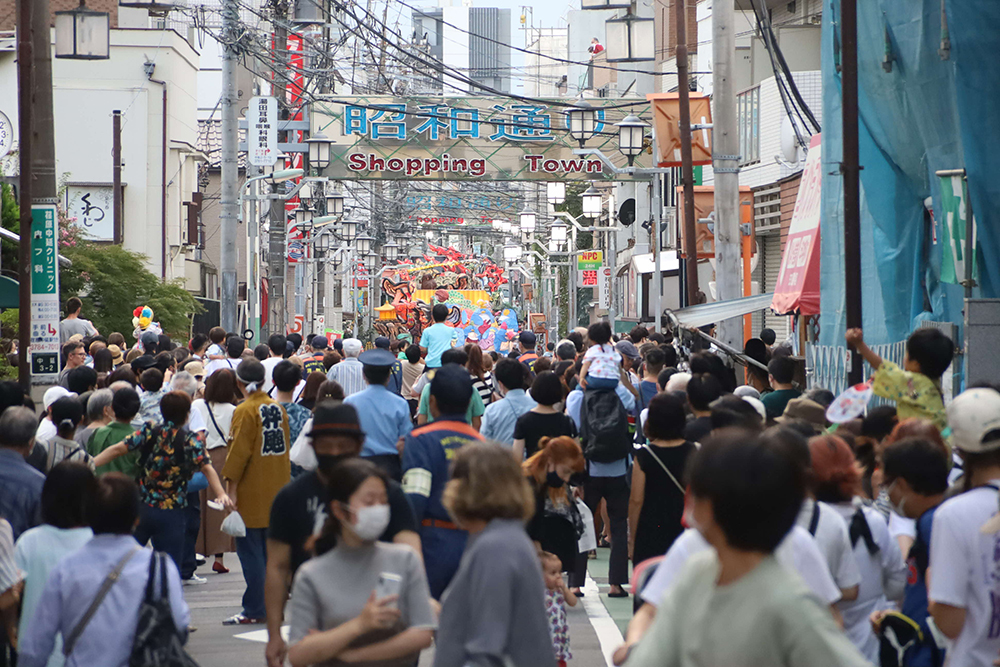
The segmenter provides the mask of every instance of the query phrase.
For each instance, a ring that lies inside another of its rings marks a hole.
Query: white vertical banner
[[[271,166],[276,162],[278,154],[277,125],[277,100],[273,97],[258,96],[250,99],[247,110],[247,140],[248,158],[251,165],[258,166]]]
[[[611,266],[604,265],[599,272],[599,278],[598,301],[601,308],[610,309],[611,303],[612,287],[611,289],[612,274],[613,270]]]

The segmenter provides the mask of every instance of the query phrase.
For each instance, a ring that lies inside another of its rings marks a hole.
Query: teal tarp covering
[[[1000,153],[1000,32],[1000,3],[995,0],[945,0],[951,44],[950,57],[943,61],[938,52],[941,41],[941,0],[868,0],[858,3],[858,37],[861,183],[862,281],[865,337],[873,344],[901,341],[923,320],[962,322],[963,287],[941,283],[942,232],[940,218],[932,231],[923,200],[932,196],[934,211],[941,210],[936,170],[966,168],[968,174],[970,197],[977,222],[980,247],[980,285],[974,296],[989,298],[1000,297]],[[840,42],[839,23],[840,0],[828,0],[824,6],[822,47],[823,113],[823,187],[820,344],[844,344],[843,188],[838,169],[842,154],[841,83],[836,67]],[[886,29],[890,37],[894,59],[891,73],[883,70]]]

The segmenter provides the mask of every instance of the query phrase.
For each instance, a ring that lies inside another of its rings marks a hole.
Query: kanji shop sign
[[[553,100],[542,103],[523,103],[497,97],[459,97],[399,98],[376,96],[368,97],[337,97],[312,103],[312,128],[332,139],[331,162],[324,175],[336,180],[385,179],[425,180],[567,180],[628,179],[611,172],[599,159],[572,154],[578,143],[569,135],[566,100]],[[624,166],[627,160],[618,152],[616,123],[631,113],[650,120],[649,103],[642,99],[588,99],[597,111],[596,133],[587,143],[587,147],[599,149],[618,166]],[[650,155],[638,156],[636,166],[650,166]]]
[[[255,166],[270,166],[276,162],[278,154],[277,127],[278,122],[277,113],[277,100],[273,97],[258,96],[250,98],[247,109],[247,133],[248,155],[250,163]]]
[[[32,378],[34,384],[53,384],[58,380],[60,347],[60,316],[58,258],[58,226],[57,209],[55,204],[32,205],[31,248],[31,329],[29,350]]]

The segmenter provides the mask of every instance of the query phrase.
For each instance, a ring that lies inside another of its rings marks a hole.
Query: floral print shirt
[[[156,509],[181,509],[186,507],[187,486],[193,475],[209,461],[203,438],[203,432],[194,433],[166,421],[161,425],[147,424],[124,440],[129,452],[138,451],[140,460],[140,475],[138,480],[142,502]]]
[[[565,600],[560,590],[546,590],[545,605],[549,623],[550,632],[557,661],[568,661],[572,659],[572,655],[570,651],[570,640]]]

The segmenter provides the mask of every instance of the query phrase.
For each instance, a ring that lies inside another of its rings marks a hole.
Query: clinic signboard
[[[31,244],[31,325],[29,353],[32,379],[33,384],[53,384],[57,381],[60,368],[60,312],[58,258],[58,218],[56,204],[32,205]]]
[[[597,157],[574,155],[578,143],[569,135],[567,99],[522,102],[500,97],[416,97],[359,96],[325,98],[312,103],[312,131],[324,133],[331,141],[331,163],[323,174],[333,180],[473,180],[496,181],[527,180],[629,180],[627,175],[616,175]],[[595,98],[587,100],[597,110],[596,134],[588,140],[585,147],[599,150],[618,167],[626,166],[626,159],[618,150],[617,123],[630,113],[650,121],[649,103],[641,99],[620,98],[612,99]],[[650,167],[651,156],[644,153],[636,159],[636,167]]]

